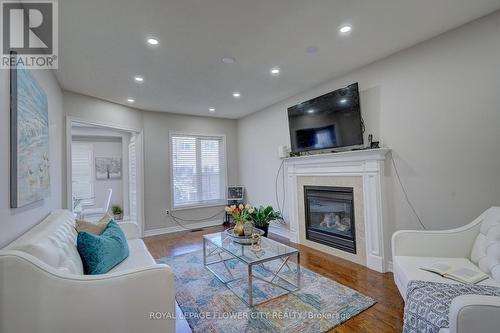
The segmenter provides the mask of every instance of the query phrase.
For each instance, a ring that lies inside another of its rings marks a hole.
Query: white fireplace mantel
[[[362,177],[363,189],[363,210],[365,225],[366,266],[371,269],[385,273],[388,269],[386,256],[384,252],[384,232],[383,221],[385,220],[386,206],[384,188],[384,163],[391,149],[374,149],[324,154],[287,158],[284,163],[285,181],[285,190],[287,202],[284,214],[285,220],[289,222],[289,233],[291,242],[300,243],[299,234],[299,228],[306,228],[299,224],[300,219],[299,215],[298,202],[305,199],[297,197],[297,178],[306,176],[329,177],[350,177],[355,176]]]

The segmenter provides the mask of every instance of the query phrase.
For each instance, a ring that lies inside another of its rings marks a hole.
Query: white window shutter
[[[91,206],[95,204],[93,197],[94,197],[94,187],[93,156],[93,147],[91,144],[81,143],[72,143],[72,182],[73,198],[78,199],[87,199],[80,202],[81,206]]]
[[[137,221],[137,173],[136,142],[136,137],[132,136],[129,146],[129,201],[130,207],[129,211],[130,217],[133,221]]]
[[[224,145],[223,138],[215,136],[177,135],[171,135],[172,169],[172,195],[174,208],[196,206],[200,206],[225,204],[225,166]]]

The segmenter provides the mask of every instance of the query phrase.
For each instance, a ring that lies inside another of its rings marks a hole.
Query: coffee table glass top
[[[224,232],[217,233],[209,234],[203,236],[206,240],[248,264],[252,264],[270,260],[295,254],[300,252],[296,249],[265,237],[261,237],[261,246],[262,250],[258,252],[252,251],[250,245],[244,245],[234,242],[232,238]]]

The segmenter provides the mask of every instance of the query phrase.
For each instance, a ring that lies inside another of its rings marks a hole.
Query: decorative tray
[[[251,236],[238,236],[234,234],[234,228],[230,228],[225,230],[226,234],[231,237],[234,242],[245,245],[250,245],[252,244],[252,240]],[[253,228],[253,234],[258,234],[262,237],[264,235],[264,231],[257,228]]]

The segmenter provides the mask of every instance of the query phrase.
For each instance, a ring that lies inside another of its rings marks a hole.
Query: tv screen
[[[362,122],[360,109],[358,83],[346,87],[289,108],[288,113],[292,152],[297,153],[306,151],[363,145],[363,139]]]

